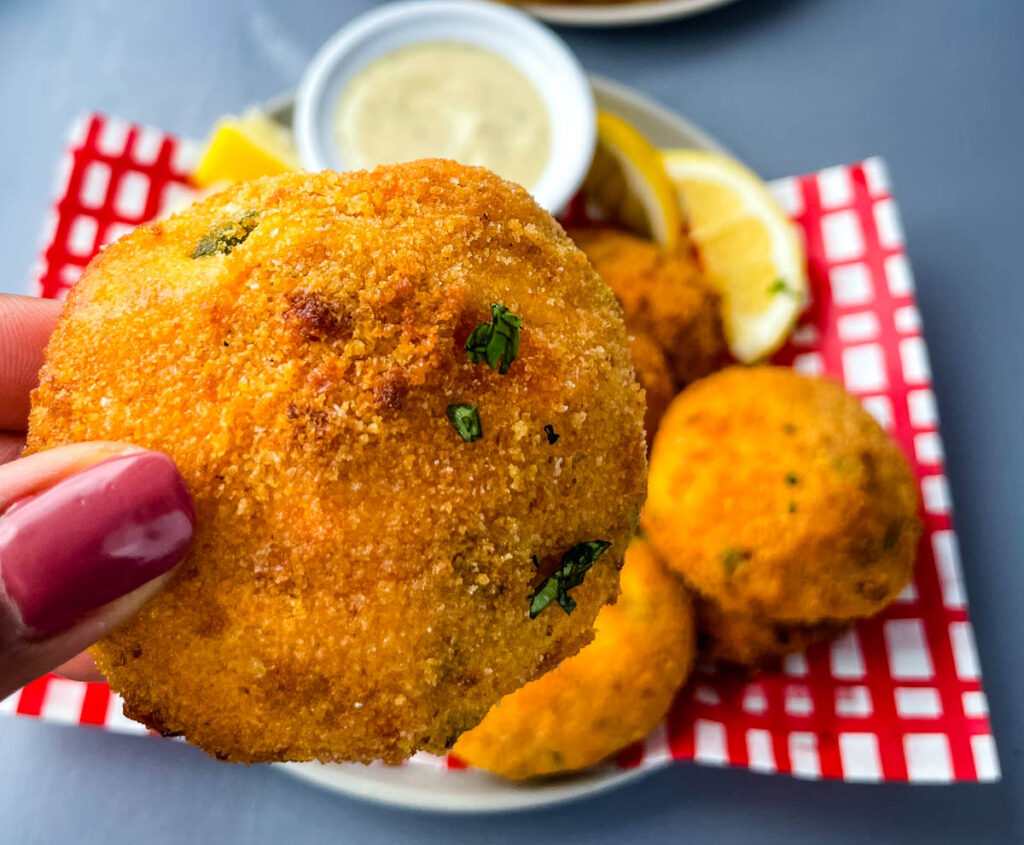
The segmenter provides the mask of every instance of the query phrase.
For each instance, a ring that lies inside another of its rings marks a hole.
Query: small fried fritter
[[[616,604],[603,609],[597,618],[595,640],[576,656],[565,661],[554,670],[501,700],[477,727],[461,736],[453,752],[469,764],[515,780],[586,768],[646,736],[665,716],[677,691],[689,675],[696,651],[692,605],[681,582],[664,568],[645,541],[637,538],[629,547],[621,577],[621,594]]]
[[[441,753],[505,694],[538,676],[591,641],[596,613],[617,594],[618,570],[644,498],[643,395],[634,378],[621,307],[561,229],[524,191],[484,170],[442,161],[421,161],[359,173],[293,173],[232,187],[163,222],[143,226],[101,253],[74,288],[51,342],[32,409],[29,444],[32,451],[80,440],[121,440],[164,451],[174,459],[194,497],[198,519],[193,550],[166,589],[93,650],[99,666],[126,701],[128,714],[163,733],[181,733],[214,755],[227,760],[400,760],[420,749]],[[574,546],[594,539],[612,543],[563,599],[571,616],[555,601],[530,619],[532,592]],[[481,352],[475,364],[465,351],[469,336]]]
[[[630,347],[637,378],[646,395],[645,426],[648,444],[652,443],[661,419],[675,394],[673,375],[665,355],[659,345],[645,333],[640,331],[633,331],[630,335]]]
[[[664,418],[652,450],[648,501],[642,523],[658,554],[727,619],[733,615],[783,626],[832,626],[877,613],[895,598],[911,577],[921,530],[914,479],[903,453],[859,403],[837,383],[777,367],[731,368],[695,383],[674,400]],[[718,639],[736,641],[736,627]]]
[[[812,643],[835,638],[851,623],[826,620],[806,624],[774,620],[751,611],[725,611],[712,599],[694,593],[694,604],[699,632],[699,651],[709,659],[721,663],[758,669],[775,669],[787,654],[804,651]]]
[[[573,230],[570,234],[623,304],[628,330],[645,332],[661,346],[671,365],[676,382],[676,390],[710,373],[720,365],[726,354],[726,344],[720,312],[720,298],[704,280],[693,247],[684,239],[675,253],[668,253],[652,242],[615,229],[595,228]]]

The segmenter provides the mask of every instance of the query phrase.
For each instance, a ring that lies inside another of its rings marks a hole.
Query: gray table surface
[[[1024,841],[1024,795],[1021,646],[1024,641],[1024,520],[1020,511],[1024,458],[1021,442],[1024,288],[1021,277],[1024,114],[1024,4],[1016,0],[746,0],[703,16],[648,28],[613,31],[562,30],[588,69],[633,85],[693,119],[769,178],[880,154],[888,158],[903,216],[931,352],[970,600],[1005,779],[995,786],[851,786],[681,765],[599,798],[541,812],[485,818],[432,816],[380,808],[316,790],[266,768],[219,764],[180,744],[0,718],[0,842],[71,842],[506,841],[518,844],[541,841],[882,842]],[[215,117],[293,86],[311,54],[332,31],[370,3],[360,0],[177,0],[0,0],[0,290],[25,291],[66,128],[77,113],[94,108],[188,135],[202,136]]]

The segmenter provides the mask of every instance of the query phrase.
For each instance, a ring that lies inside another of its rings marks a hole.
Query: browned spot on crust
[[[174,737],[183,735],[183,731],[170,729],[166,724],[162,716],[156,712],[147,712],[131,706],[126,702],[124,705],[124,714],[128,717],[143,724],[148,728],[166,737]]]
[[[351,320],[346,314],[338,313],[329,302],[315,292],[307,291],[300,291],[288,295],[289,306],[284,313],[284,317],[293,325],[302,339],[309,341],[326,341],[344,339],[351,336]]]
[[[381,411],[396,411],[400,408],[403,401],[409,392],[409,384],[404,373],[398,369],[391,369],[382,376],[378,384],[373,387],[372,391],[374,399]]]

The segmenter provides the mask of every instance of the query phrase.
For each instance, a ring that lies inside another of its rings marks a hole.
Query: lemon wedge
[[[597,116],[597,145],[593,162],[583,185],[583,193],[589,207],[602,219],[617,222],[631,230],[655,241],[666,249],[674,249],[679,239],[682,217],[674,186],[666,171],[660,154],[636,128],[618,116],[602,111]]]
[[[239,117],[229,116],[219,121],[212,132],[199,165],[193,175],[194,181],[202,188],[218,183],[231,183],[245,181],[267,175],[273,175],[300,168],[290,131],[257,109],[251,109]]]
[[[809,299],[809,291],[804,250],[795,228],[757,175],[726,155],[696,150],[663,150],[662,161],[676,189],[708,280],[722,295],[723,318],[730,351],[740,362],[749,363],[763,359],[782,345]]]

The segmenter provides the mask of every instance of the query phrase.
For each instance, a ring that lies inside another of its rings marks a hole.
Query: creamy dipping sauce
[[[466,164],[483,166],[528,188],[538,181],[551,153],[551,125],[545,104],[531,82],[508,60],[484,49],[454,42],[437,41],[414,44],[379,57],[357,73],[340,96],[336,112],[336,138],[346,168],[357,169],[428,157],[450,158]]]

